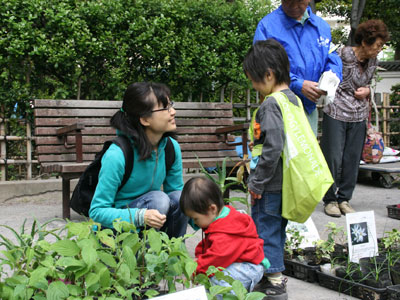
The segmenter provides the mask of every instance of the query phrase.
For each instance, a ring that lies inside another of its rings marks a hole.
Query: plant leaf
[[[241,282],[237,280],[234,280],[232,284],[232,288],[236,296],[240,299],[244,299],[246,294],[247,294],[247,291]]]
[[[30,274],[29,285],[32,286],[36,286],[36,284],[40,281],[44,280],[44,279],[48,273],[48,268],[40,267],[36,269]]]
[[[101,286],[105,288],[106,288],[110,287],[111,281],[111,276],[110,272],[108,268],[104,267],[98,272],[99,274],[99,281]]]
[[[153,252],[159,253],[161,250],[162,243],[161,241],[160,234],[153,229],[150,229],[148,232],[148,238],[150,245],[151,249],[155,251]]]
[[[63,282],[59,281],[55,281],[50,284],[46,294],[48,300],[58,300],[67,298],[69,295],[69,291],[65,284]]]
[[[100,278],[99,274],[95,273],[90,273],[86,276],[85,280],[86,288],[88,288],[88,289],[95,284],[99,283],[100,279]]]
[[[129,283],[130,281],[130,270],[128,266],[124,263],[122,264],[121,264],[118,270],[117,274],[119,279],[123,280],[124,282]]]
[[[122,256],[125,262],[128,266],[130,270],[131,273],[134,272],[135,269],[137,265],[136,257],[134,255],[132,249],[128,247],[124,247],[123,250]]]
[[[82,258],[85,263],[90,267],[94,265],[95,264],[98,257],[97,254],[96,249],[94,249],[89,243],[85,243],[87,244],[83,245],[82,252]]]
[[[83,289],[79,286],[71,284],[68,284],[67,287],[70,295],[75,296],[79,296],[83,294]]]
[[[186,260],[184,270],[185,270],[185,274],[187,278],[188,279],[192,278],[193,275],[197,267],[197,263],[195,261],[191,260]]]
[[[260,300],[265,299],[263,298],[267,296],[263,293],[259,292],[251,292],[246,295],[245,300]]]
[[[117,263],[113,255],[110,254],[102,251],[99,251],[97,254],[100,260],[107,266],[112,268],[116,268],[117,267]]]
[[[69,240],[61,240],[56,242],[51,246],[51,250],[55,251],[59,254],[65,256],[74,256],[78,254],[79,254],[80,250],[75,241]]]

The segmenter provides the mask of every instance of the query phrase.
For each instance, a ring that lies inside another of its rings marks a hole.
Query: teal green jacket
[[[175,160],[167,175],[166,173],[165,160],[165,153],[164,149],[168,138],[163,138],[159,144],[157,153],[153,151],[150,157],[145,160],[139,160],[138,148],[134,147],[134,166],[130,177],[122,189],[118,193],[118,189],[122,181],[125,170],[125,161],[122,149],[118,145],[112,144],[103,156],[101,169],[99,175],[99,179],[89,212],[89,216],[96,222],[100,223],[103,227],[113,228],[112,224],[115,219],[120,219],[128,222],[133,221],[136,226],[143,226],[135,221],[135,216],[138,209],[134,208],[127,208],[128,204],[140,196],[151,191],[160,191],[163,186],[163,191],[167,193],[183,189],[182,164],[182,159],[180,147],[177,141],[171,138],[175,151]]]

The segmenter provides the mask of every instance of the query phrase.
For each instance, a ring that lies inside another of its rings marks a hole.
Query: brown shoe
[[[329,216],[334,217],[341,217],[341,211],[340,211],[338,203],[336,201],[332,201],[332,202],[327,203],[324,208],[324,212]]]
[[[339,206],[338,204],[340,210],[342,214],[346,215],[348,213],[354,213],[355,211],[350,205],[348,201],[344,201],[340,203],[339,202]]]

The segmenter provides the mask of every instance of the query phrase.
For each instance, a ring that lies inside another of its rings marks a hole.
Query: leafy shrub
[[[162,81],[170,86],[177,100],[203,95],[206,100],[212,98],[216,88],[227,85],[244,86],[248,84],[241,67],[243,57],[252,42],[253,35],[258,21],[272,9],[265,0],[238,1],[212,0],[187,1],[183,0],[140,0],[134,1],[90,0],[86,1],[64,0],[57,1],[39,0],[4,0],[0,8],[0,100],[6,110],[5,115],[9,116],[16,101],[21,114],[29,110],[29,98],[40,98],[121,99],[124,90],[129,83],[143,80]]]
[[[207,276],[202,274],[195,276],[196,262],[189,256],[184,241],[188,236],[170,239],[165,233],[151,229],[137,233],[134,226],[126,222],[114,222],[115,230],[101,229],[100,224],[90,221],[78,223],[69,222],[61,229],[48,229],[50,221],[42,225],[34,221],[29,231],[22,225],[20,232],[6,225],[0,225],[9,230],[13,237],[0,236],[0,246],[6,249],[1,251],[0,266],[0,299],[7,299],[120,299],[136,299],[151,298],[159,294],[160,289],[172,293],[179,287],[188,288],[196,284],[204,284],[209,294],[209,299],[216,299],[217,294],[228,295],[229,299],[262,299],[265,295],[261,293],[248,293],[241,283],[233,279],[214,267],[210,267],[208,274],[214,274],[220,280],[230,283],[232,287],[212,286]],[[232,290],[237,295],[231,295]]]

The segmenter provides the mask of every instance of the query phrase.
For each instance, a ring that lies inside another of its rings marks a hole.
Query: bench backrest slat
[[[115,137],[115,131],[110,125],[110,118],[122,106],[122,101],[76,100],[56,100],[36,99],[34,103],[34,131],[37,159],[43,165],[48,165],[60,163],[76,162],[76,147],[65,148],[63,138],[57,136],[55,130],[78,123],[86,126],[82,131],[83,162],[88,162],[94,159],[94,155],[101,150],[103,143]],[[234,146],[229,146],[225,144],[223,135],[216,135],[215,130],[221,127],[234,125],[232,107],[231,103],[187,102],[175,103],[178,140],[181,146],[184,168],[198,166],[197,157],[201,159],[205,166],[210,166],[227,156],[237,159],[237,155]],[[75,146],[75,136],[69,135],[66,140],[67,144],[71,146]]]

